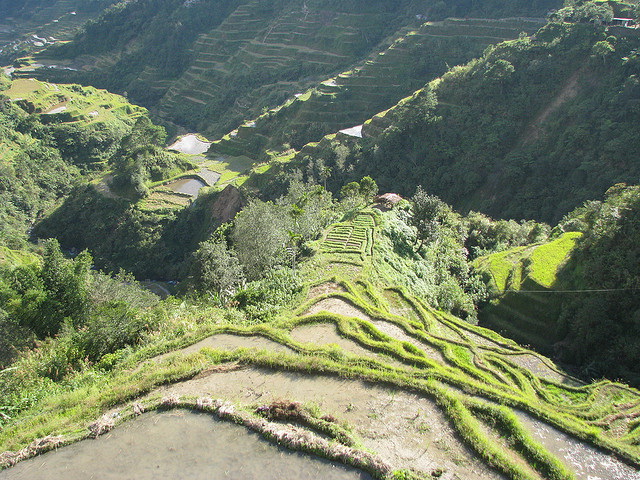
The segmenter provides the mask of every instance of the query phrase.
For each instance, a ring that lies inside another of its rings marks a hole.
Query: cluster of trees
[[[382,231],[389,238],[395,255],[384,255],[384,263],[392,262],[392,270],[380,263],[379,270],[387,272],[390,284],[399,284],[428,301],[431,305],[454,314],[471,322],[476,322],[478,308],[487,297],[486,287],[480,275],[473,271],[470,263],[478,256],[548,239],[551,229],[548,225],[532,221],[494,220],[478,212],[471,212],[467,215],[461,215],[437,197],[426,192],[422,187],[418,187],[409,204],[394,210]]]
[[[345,207],[345,203],[336,206],[331,195],[322,186],[305,184],[298,179],[293,179],[286,195],[273,202],[254,199],[237,215],[232,224],[224,224],[208,239],[200,244],[193,257],[190,285],[202,294],[220,303],[226,303],[231,299],[249,314],[249,318],[265,320],[270,317],[280,305],[288,303],[301,286],[300,280],[295,272],[296,265],[300,257],[308,253],[307,242],[316,239],[322,231]]]
[[[563,21],[580,22],[609,23],[615,17],[637,18],[640,14],[640,5],[636,2],[628,2],[616,0],[603,1],[585,0],[565,0],[565,6],[558,10],[553,10],[549,16],[549,20],[563,22]]]
[[[0,74],[0,144],[7,146],[0,153],[3,157],[0,167],[0,244],[18,249],[26,245],[28,230],[51,211],[54,206],[73,192],[92,191],[94,187],[78,187],[78,183],[91,178],[98,172],[112,167],[114,188],[127,196],[138,198],[146,195],[149,183],[167,178],[194,167],[185,157],[165,150],[166,133],[164,128],[156,126],[145,116],[140,116],[133,126],[124,120],[114,119],[108,121],[85,124],[81,122],[65,123],[37,113],[29,114],[2,94],[2,90],[9,87],[10,81]],[[76,228],[87,227],[77,224],[84,212],[74,212],[72,217],[59,218],[68,210],[53,213],[65,225],[70,226],[70,235]],[[119,206],[103,213],[112,216],[124,208],[117,202]],[[78,209],[91,208],[91,200],[85,205],[78,205]],[[89,246],[65,241],[68,246]],[[43,237],[49,236],[46,228],[41,231]],[[36,231],[42,229],[36,225]]]
[[[153,124],[148,117],[140,117],[129,133],[122,138],[114,155],[112,163],[115,173],[112,182],[112,186],[119,191],[130,195],[135,198],[140,198],[148,195],[148,184],[172,177],[180,173],[194,168],[193,164],[183,156],[168,151],[164,148],[167,136],[164,128]]]
[[[640,242],[640,186],[629,187],[617,185],[608,190],[604,201],[590,201],[566,216],[557,228],[561,230],[579,230],[584,232],[569,261],[558,274],[558,288],[562,290],[576,290],[576,293],[562,294],[562,306],[558,326],[559,337],[564,339],[558,348],[562,360],[578,365],[586,376],[594,378],[605,376],[612,378],[623,378],[635,384],[640,383]]]
[[[52,379],[59,379],[69,370],[88,362],[96,362],[106,354],[136,343],[150,326],[150,320],[144,309],[159,303],[156,296],[138,287],[131,277],[124,274],[114,277],[92,271],[92,258],[86,250],[73,259],[64,258],[56,239],[44,243],[42,250],[42,261],[14,265],[0,264],[0,330],[3,334],[0,341],[0,367],[4,366],[15,357],[21,348],[32,346],[36,340],[43,341],[56,335],[65,337],[64,345],[57,345],[58,350],[48,350],[49,361],[40,364],[41,373]]]
[[[25,115],[23,111],[4,99],[0,91],[0,144],[5,146],[2,155],[9,157],[0,161],[0,244],[16,248],[23,246],[26,241],[25,233],[31,224],[60,198],[70,192],[74,180],[81,176],[78,167],[64,160],[47,128],[35,119]]]
[[[488,48],[482,58],[452,69],[439,81],[430,84],[364,128],[365,138],[357,143],[345,140],[322,141],[312,157],[299,156],[300,163],[322,160],[332,173],[326,185],[335,192],[348,179],[374,173],[382,189],[409,196],[419,184],[460,210],[477,210],[501,218],[531,218],[555,224],[566,213],[588,199],[599,197],[611,185],[621,181],[634,182],[640,173],[634,146],[640,111],[637,107],[640,96],[640,57],[637,53],[640,41],[635,35],[615,38],[606,34],[603,27],[586,24],[550,23],[533,37],[525,37]]]
[[[550,14],[550,19],[553,21],[593,22],[602,23],[610,23],[614,16],[614,11],[611,5],[605,2],[588,1],[574,2],[567,2],[566,6]]]

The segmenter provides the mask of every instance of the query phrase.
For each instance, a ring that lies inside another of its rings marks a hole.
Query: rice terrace
[[[637,149],[640,120],[640,0],[0,0],[0,480],[227,478],[241,480],[640,480],[640,157]]]
[[[640,478],[634,467],[638,454],[635,442],[640,395],[636,390],[608,381],[586,385],[565,373],[546,358],[500,336],[433,308],[399,288],[378,282],[375,257],[385,253],[375,246],[383,214],[365,209],[351,220],[331,226],[318,246],[321,252],[304,269],[309,279],[301,295],[306,297],[299,307],[270,324],[241,328],[214,317],[201,319],[195,330],[174,339],[152,341],[135,355],[139,367],[131,360],[102,378],[86,378],[75,391],[54,396],[21,423],[4,429],[0,437],[9,450],[1,455],[3,465],[21,464],[0,474],[0,478],[50,478],[50,468],[71,475],[83,475],[58,465],[55,452],[30,460],[26,458],[85,438],[116,435],[130,422],[144,422],[150,412],[200,412],[241,425],[271,442],[354,467],[376,478],[520,478],[525,479]],[[157,426],[134,427],[149,429],[136,443],[145,443],[161,434],[162,419]],[[79,443],[67,461],[87,455],[92,443]],[[181,448],[182,439],[176,438],[156,448]],[[71,411],[65,409],[75,398],[86,398]],[[42,439],[29,443],[32,432],[38,432]],[[361,478],[354,471],[348,476],[334,478]],[[193,470],[194,479],[204,473]],[[116,453],[124,447],[113,445]]]

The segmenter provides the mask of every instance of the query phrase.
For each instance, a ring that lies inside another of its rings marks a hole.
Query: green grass
[[[582,234],[578,232],[567,232],[555,240],[539,245],[517,247],[504,251],[481,257],[475,260],[473,265],[476,270],[483,271],[490,275],[494,286],[499,293],[507,290],[519,290],[526,277],[538,285],[545,288],[551,288],[555,283],[558,270],[566,260]]]
[[[567,232],[557,239],[539,246],[533,252],[529,258],[528,273],[529,277],[537,283],[545,287],[550,288],[555,284],[558,270],[575,246],[582,235],[580,232]]]
[[[517,418],[513,411],[520,410],[558,429],[640,465],[640,454],[635,423],[630,422],[627,432],[613,434],[608,428],[622,401],[629,406],[628,414],[640,409],[640,393],[625,386],[607,381],[580,387],[573,387],[538,377],[511,360],[515,354],[535,355],[562,374],[553,364],[527,349],[488,330],[468,324],[453,316],[433,309],[401,288],[386,284],[372,257],[358,253],[354,264],[351,252],[327,244],[325,239],[318,242],[318,253],[300,267],[307,284],[294,303],[269,323],[246,326],[224,322],[222,310],[184,309],[136,350],[124,352],[111,371],[102,373],[98,368],[76,374],[63,388],[50,393],[7,425],[0,433],[0,451],[21,449],[37,437],[63,433],[68,441],[86,437],[86,425],[107,410],[118,405],[123,408],[162,385],[190,378],[217,365],[235,362],[245,365],[306,374],[322,373],[348,379],[363,379],[385,387],[399,388],[434,400],[465,443],[485,462],[512,479],[573,479],[573,475],[554,454],[539,444]],[[158,361],[141,363],[159,354],[172,351],[218,333],[264,337],[290,348],[287,352],[240,349],[225,352],[207,348],[188,355],[177,353]],[[295,328],[311,324],[330,324],[343,337],[370,351],[372,355],[363,357],[343,351],[336,346],[296,342],[290,334]],[[375,239],[380,235],[376,213],[365,211],[328,229],[345,244],[361,227],[372,236],[359,234],[359,238]],[[362,319],[324,311],[311,315],[307,313],[314,305],[328,299],[345,303],[361,312]],[[337,283],[338,289],[310,298],[306,297],[313,286]],[[383,325],[391,325],[403,332],[412,342],[383,333]],[[430,356],[430,348],[438,351],[444,360]],[[391,306],[398,310],[398,315],[390,313]]]
[[[0,265],[6,265],[11,267],[15,267],[23,265],[30,265],[38,263],[41,261],[39,256],[22,250],[13,250],[3,246],[0,246]]]
[[[12,81],[9,89],[4,92],[11,100],[22,99],[32,104],[38,112],[47,113],[55,107],[66,107],[64,113],[69,122],[79,122],[87,125],[100,122],[122,121],[128,124],[133,124],[137,118],[147,114],[147,109],[129,103],[124,97],[91,87],[83,87],[76,85],[53,84],[33,79],[17,79]]]
[[[217,185],[225,185],[233,181],[249,170],[254,166],[255,161],[249,157],[243,156],[226,156],[214,155],[201,165],[215,172],[221,174],[221,177],[218,181]],[[264,166],[259,166],[258,170],[261,174],[265,171]]]

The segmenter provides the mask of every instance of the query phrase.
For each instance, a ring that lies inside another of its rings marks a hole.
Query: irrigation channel
[[[363,480],[371,478],[368,474],[324,459],[291,451],[263,440],[259,435],[231,422],[218,420],[208,414],[176,410],[168,412],[149,413],[128,422],[95,440],[86,440],[23,462],[8,470],[0,472],[0,479],[49,480],[81,480],[93,478],[108,479],[134,478],[139,480],[160,478],[204,480],[213,478],[270,480],[291,479]]]

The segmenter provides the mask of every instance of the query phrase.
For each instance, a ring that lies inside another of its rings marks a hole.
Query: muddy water
[[[365,348],[353,341],[339,335],[339,334],[334,324],[316,324],[297,327],[291,331],[291,337],[298,342],[303,343],[321,346],[326,346],[329,344],[335,344],[345,351],[356,355],[370,358],[384,362],[384,363],[398,367],[406,367],[406,366],[392,358],[383,355],[379,355]]]
[[[372,322],[377,329],[386,334],[398,340],[410,343],[421,350],[430,358],[443,364],[447,363],[444,357],[439,350],[416,339],[406,334],[403,329],[392,323],[384,321],[378,320]]]
[[[311,306],[305,315],[309,315],[318,313],[322,311],[325,311],[349,317],[353,317],[368,321],[372,319],[365,313],[350,303],[337,297],[329,297],[331,298],[324,299]]]
[[[268,350],[280,352],[286,351],[292,354],[293,350],[288,347],[264,337],[256,335],[254,336],[249,336],[226,334],[218,334],[207,338],[185,348],[154,357],[153,361],[159,361],[167,357],[177,353],[188,354],[199,351],[205,347],[222,350],[233,350],[239,348],[252,348]]]
[[[563,375],[557,372],[545,364],[546,363],[536,356],[531,354],[508,355],[505,358],[520,366],[529,370],[536,376],[562,384],[577,387],[585,384],[567,375]]]
[[[433,401],[412,393],[379,387],[363,381],[342,379],[337,377],[280,372],[256,368],[246,368],[239,370],[215,373],[177,384],[160,388],[151,395],[208,396],[230,400],[239,404],[252,405],[279,400],[299,401],[303,403],[311,402],[318,405],[323,411],[354,426],[365,447],[375,452],[395,469],[402,468],[415,468],[429,474],[440,467],[446,471],[441,480],[449,480],[454,478],[479,480],[500,479],[501,476],[481,463],[474,452],[469,451],[453,431],[448,421]]]
[[[371,479],[369,475],[333,462],[283,449],[263,440],[256,434],[240,426],[217,420],[210,415],[181,411],[147,414],[140,418],[128,422],[96,440],[87,440],[23,462],[8,470],[0,472],[0,479],[46,480],[51,479],[79,480],[96,479],[206,479],[218,478],[244,480],[315,479],[344,480]]]
[[[178,151],[182,153],[194,155],[199,155],[207,152],[212,143],[202,141],[194,134],[190,134],[182,137],[167,148]]]
[[[336,297],[330,297],[314,304],[304,315],[314,314],[324,310],[329,312],[346,316],[359,318],[370,322],[382,332],[398,340],[409,342],[423,351],[431,358],[444,364],[446,361],[440,352],[435,348],[425,344],[408,335],[399,327],[389,322],[373,319],[365,313],[348,302]]]
[[[179,193],[190,195],[197,198],[198,195],[201,188],[207,186],[204,182],[198,179],[190,178],[185,178],[174,181],[166,185],[173,191]]]
[[[545,423],[537,420],[523,412],[515,411],[519,418],[532,434],[533,438],[537,440],[551,452],[560,458],[575,474],[578,479],[583,480],[640,480],[640,471],[625,464],[613,456],[603,452],[564,433],[559,431]]]

